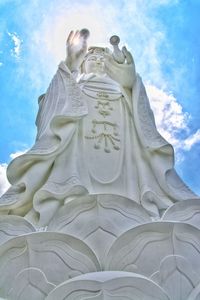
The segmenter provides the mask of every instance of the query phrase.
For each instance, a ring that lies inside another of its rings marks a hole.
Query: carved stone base
[[[45,230],[36,228],[22,217],[10,216],[0,216],[0,295],[1,299],[37,300],[82,299],[144,299],[200,300],[200,222],[198,218],[200,211],[200,201],[187,201],[176,204],[167,210],[162,219],[156,222],[152,220],[145,210],[131,200],[121,197],[109,195],[96,195],[92,196],[84,196],[67,203],[59,209]]]

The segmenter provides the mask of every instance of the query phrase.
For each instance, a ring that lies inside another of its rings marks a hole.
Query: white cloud
[[[155,6],[166,5],[174,5],[178,4],[180,0],[159,0],[155,1],[150,1],[148,2]]]
[[[7,164],[5,163],[1,164],[0,165],[0,196],[8,189],[10,185],[7,179],[6,174]]]
[[[175,134],[183,130],[188,130],[188,122],[190,118],[191,117],[187,114],[189,113],[184,113],[183,110],[182,106],[178,103],[176,98],[171,93],[167,93],[161,89],[158,88],[150,84],[146,84],[146,86],[147,92],[151,101],[151,106],[156,116],[156,123],[160,131],[161,130],[167,130],[168,132],[172,132]]]
[[[185,140],[183,143],[183,149],[187,151],[189,151],[192,147],[194,145],[198,143],[200,143],[200,130],[199,128],[196,132],[196,133],[193,134],[186,139]]]
[[[4,65],[2,64],[4,63],[0,62],[0,67]]]
[[[12,55],[17,58],[21,57],[20,56],[21,50],[22,41],[16,33],[12,33],[8,32],[8,34],[12,40],[14,45],[14,47],[11,51]]]
[[[18,151],[14,153],[10,154],[10,158],[13,159],[14,159],[19,156],[22,155],[28,151],[29,150],[25,150],[23,151]]]
[[[147,91],[150,101],[152,109],[154,112],[156,124],[157,128],[163,137],[174,146],[179,161],[183,161],[183,151],[188,151],[195,145],[200,142],[200,129],[193,133],[190,132],[189,124],[191,117],[187,112],[184,112],[182,106],[178,102],[176,98],[171,94],[164,91],[150,84],[146,84]]]
[[[8,164],[7,163],[3,163],[1,164],[0,165],[0,196],[9,188],[10,184],[7,179],[6,172]],[[27,150],[23,151],[18,151],[14,153],[12,153],[10,154],[10,158],[13,159],[25,153]]]

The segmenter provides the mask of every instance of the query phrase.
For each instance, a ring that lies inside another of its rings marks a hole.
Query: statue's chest
[[[88,164],[90,167],[91,173],[99,180],[105,182],[112,180],[118,172],[119,166],[122,161],[123,149],[124,145],[123,140],[124,121],[123,119],[124,115],[123,110],[123,99],[122,94],[120,91],[101,89],[91,89],[87,87],[83,89],[83,91],[88,107],[88,115],[84,118],[83,125],[83,133],[86,155],[88,158]]]
[[[117,151],[120,149],[121,134],[122,134],[123,119],[122,96],[121,92],[117,91],[95,90],[84,88],[83,91],[86,97],[88,108],[88,114],[85,118],[84,123],[84,129],[85,139],[89,140],[93,140],[93,147],[96,149],[102,150],[107,153],[109,153],[114,150]]]

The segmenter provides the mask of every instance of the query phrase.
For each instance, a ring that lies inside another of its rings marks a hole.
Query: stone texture
[[[108,300],[115,299],[154,300],[158,299],[161,300],[169,300],[169,298],[162,288],[161,288],[152,281],[146,278],[136,274],[124,272],[110,272],[106,272],[96,273],[87,274],[83,276],[79,276],[74,279],[64,283],[55,288],[48,296],[46,299],[48,300],[59,299],[57,300],[66,299],[72,300],[85,299],[89,299]]]

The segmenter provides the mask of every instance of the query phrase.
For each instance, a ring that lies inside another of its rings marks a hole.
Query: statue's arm
[[[81,92],[79,87],[75,80],[76,75],[80,66],[83,61],[85,54],[87,50],[87,39],[89,35],[89,31],[87,29],[83,29],[80,31],[71,31],[67,39],[66,44],[66,60],[60,63],[58,69],[51,82],[48,88],[46,93],[39,97],[39,109],[36,121],[38,132],[37,139],[41,136],[47,128],[54,116],[59,115],[65,114],[72,115],[79,115],[83,114],[83,106],[81,102]]]
[[[70,116],[80,116],[86,114],[86,110],[83,103],[82,94],[81,90],[72,73],[64,61],[62,61],[59,65],[58,69],[51,82],[45,94],[38,98],[39,108],[36,120],[37,132],[37,139],[39,139],[49,127],[50,123],[54,117],[63,115]]]

